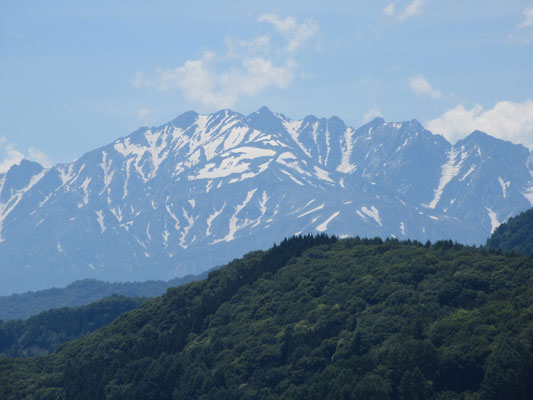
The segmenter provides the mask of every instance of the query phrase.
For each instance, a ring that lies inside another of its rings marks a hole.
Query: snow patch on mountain
[[[234,212],[229,221],[229,230],[228,234],[224,237],[220,239],[212,241],[212,245],[223,241],[227,242],[231,241],[235,239],[235,235],[239,230],[244,228],[254,222],[246,218],[239,224],[238,214],[243,210],[250,201],[257,190],[258,189],[253,189],[248,192],[243,202],[234,208]]]
[[[510,186],[511,182],[509,181],[505,181],[500,177],[498,177],[498,182],[499,182],[502,189],[502,195],[504,199],[507,197],[507,190]]]
[[[370,206],[372,207],[368,208],[364,206],[364,207],[361,208],[361,212],[363,213],[374,220],[379,226],[383,226],[379,214],[379,210],[374,206]]]
[[[486,210],[490,219],[491,225],[491,233],[493,233],[497,227],[501,224],[498,220],[497,215],[491,208],[487,207],[485,207]]]
[[[283,120],[282,123],[292,139],[299,147],[308,157],[311,157],[311,155],[307,149],[305,147],[299,140],[299,131],[304,121],[300,120]]]
[[[101,233],[104,233],[106,229],[104,222],[104,218],[102,210],[97,210],[99,211],[95,211],[95,212],[97,216],[97,221],[100,227]]]
[[[467,172],[460,178],[459,179],[460,182],[462,182],[473,172],[474,172],[477,166],[476,164],[473,164]]]
[[[403,236],[404,234],[405,236],[405,225],[403,221],[401,222],[400,223],[400,230]]]
[[[327,171],[326,171],[319,167],[315,166],[314,168],[315,174],[319,179],[332,183],[335,183],[330,177]]]
[[[222,178],[230,175],[235,174],[243,173],[249,169],[250,163],[244,162],[240,162],[246,157],[228,157],[223,159],[219,165],[212,163],[207,164],[196,176],[189,176],[188,178],[189,180]]]
[[[22,199],[24,194],[27,192],[43,178],[48,170],[42,170],[41,172],[31,177],[29,182],[26,186],[21,189],[11,193],[11,196],[6,203],[0,201],[0,243],[4,242],[5,240],[2,235],[3,227],[4,222],[8,216],[16,207]]]
[[[171,210],[169,205],[166,205],[165,208],[167,212],[167,213],[175,223],[174,226],[176,231],[179,231],[180,227],[180,222],[178,218],[172,210]]]
[[[522,193],[524,197],[528,200],[532,207],[533,205],[533,184],[532,186],[528,188]]]
[[[308,211],[301,214],[297,216],[297,218],[301,218],[305,216],[320,210],[324,208],[325,204],[321,204],[321,205]]]
[[[196,221],[198,218],[198,216],[194,217],[188,214],[185,208],[182,208],[182,214],[188,224],[183,227],[183,230],[180,236],[180,240],[179,243],[181,247],[185,249],[188,247],[186,243],[186,239],[189,232],[194,225]],[[192,243],[195,239],[193,238],[191,242]]]
[[[334,213],[321,224],[316,227],[316,230],[320,232],[322,232],[326,231],[329,223],[341,213],[338,211]]]
[[[448,160],[441,168],[441,176],[437,187],[434,192],[434,197],[430,203],[426,204],[421,204],[425,207],[429,208],[434,209],[440,200],[444,189],[453,178],[460,172],[465,156],[463,152],[461,159],[458,163],[457,158],[458,153],[455,149],[451,149],[448,153]]]
[[[111,159],[108,160],[106,151],[102,151],[102,161],[99,165],[102,169],[104,173],[104,177],[103,181],[104,185],[103,189],[100,191],[99,195],[101,195],[109,186],[112,180],[115,173],[115,172],[116,171],[111,169],[112,161]]]
[[[252,226],[252,227],[256,227],[260,224],[268,209],[267,207],[267,203],[270,198],[267,194],[266,191],[263,191],[262,196],[258,201],[259,209],[260,213],[261,213],[259,217],[256,221]]]
[[[336,170],[341,173],[348,174],[352,172],[356,169],[356,166],[350,162],[352,155],[354,144],[353,136],[355,135],[355,131],[350,128],[345,130],[341,144],[341,162]]]
[[[165,228],[163,232],[162,233],[163,244],[165,248],[168,247],[168,240],[170,233],[167,228],[166,224],[165,223]]]

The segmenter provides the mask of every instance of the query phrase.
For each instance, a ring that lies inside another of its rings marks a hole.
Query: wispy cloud
[[[11,166],[18,164],[24,159],[35,161],[45,167],[50,167],[53,163],[52,158],[47,154],[39,149],[34,147],[30,147],[24,152],[17,149],[15,144],[8,142],[6,138],[2,137],[0,139],[0,174],[8,171]]]
[[[453,143],[458,140],[463,138],[475,130],[481,130],[495,137],[513,142],[522,144],[533,150],[533,100],[528,100],[522,103],[503,101],[496,103],[493,108],[484,110],[482,106],[477,105],[470,109],[466,109],[463,105],[459,105],[452,109],[446,112],[441,116],[427,123],[427,128],[433,132],[441,134]]]
[[[267,22],[271,24],[277,32],[281,34],[288,42],[286,49],[289,52],[293,52],[304,44],[309,39],[316,35],[319,30],[319,25],[313,18],[305,18],[301,23],[295,18],[289,16],[284,18],[274,14],[263,14],[259,19],[260,22]]]
[[[415,94],[420,95],[428,95],[434,98],[440,98],[441,94],[439,90],[434,89],[424,76],[419,75],[412,77],[409,81],[409,85],[411,89]]]
[[[385,7],[384,11],[383,9],[384,14],[390,17],[395,17],[400,20],[404,20],[408,18],[419,14],[426,0],[414,0],[407,5],[402,11],[397,10],[396,6],[396,2],[391,3]]]
[[[373,108],[366,113],[363,119],[363,123],[366,123],[378,117],[383,117],[383,116],[380,110],[376,108]]]
[[[533,26],[533,7],[528,7],[523,10],[524,19],[522,23],[518,25],[518,28],[521,29],[528,27]]]
[[[517,25],[513,32],[509,35],[508,39],[512,42],[521,43],[519,44],[527,45],[533,42],[533,7],[527,7],[522,11],[523,17],[522,22]]]
[[[248,56],[250,54],[256,54],[267,55],[270,50],[270,37],[266,35],[262,35],[252,39],[248,40],[239,39],[228,35],[225,39],[225,44],[227,48],[226,56],[230,58],[240,58]]]
[[[51,156],[39,149],[34,147],[29,147],[26,153],[26,158],[30,160],[35,161],[42,165],[43,167],[47,168],[52,166],[54,162]]]
[[[220,56],[209,50],[204,51],[199,58],[185,61],[183,65],[173,68],[158,68],[152,76],[146,77],[142,72],[138,72],[133,83],[136,88],[153,88],[163,91],[179,90],[188,102],[211,108],[222,108],[233,107],[242,96],[254,96],[270,88],[284,89],[289,86],[299,71],[293,53],[306,41],[315,35],[319,28],[317,22],[311,19],[305,19],[301,22],[291,17],[283,18],[275,14],[266,14],[259,18],[260,22],[269,22],[287,43],[284,49],[274,49],[275,56],[272,56],[270,36],[264,35],[247,40],[238,39],[230,36],[225,38],[226,52]]]

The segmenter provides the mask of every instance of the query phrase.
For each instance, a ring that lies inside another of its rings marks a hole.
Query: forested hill
[[[6,355],[12,357],[21,357],[41,355],[51,353],[62,343],[82,337],[108,324],[121,314],[137,307],[143,303],[146,299],[138,297],[131,298],[115,295],[81,307],[73,308],[67,307],[45,311],[24,321],[20,320],[8,321],[0,321],[0,355]]]
[[[516,216],[511,218],[505,223],[499,226],[488,240],[487,245],[489,248],[500,249],[504,251],[514,251],[523,254],[533,254],[533,208],[523,212]]]
[[[64,288],[55,288],[6,296],[0,296],[0,319],[6,320],[19,319],[25,319],[47,310],[65,307],[76,307],[88,304],[116,294],[131,297],[154,297],[162,295],[168,288],[178,286],[207,277],[208,271],[197,275],[189,275],[167,281],[121,282],[106,282],[93,279],[87,279],[76,281]]]
[[[463,246],[447,241],[424,245],[411,242],[331,238],[319,236],[290,239],[265,252],[253,252],[210,274],[206,280],[171,289],[167,293],[120,317],[111,324],[87,337],[60,347],[56,354],[36,359],[18,360],[5,358],[0,360],[0,398],[100,399],[441,399],[529,399],[533,389],[533,311],[533,258]]]

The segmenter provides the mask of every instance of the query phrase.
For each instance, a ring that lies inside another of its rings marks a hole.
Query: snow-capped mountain
[[[326,232],[333,234],[409,238],[423,241],[450,238],[465,243],[483,243],[497,224],[533,205],[533,156],[525,147],[498,140],[477,131],[453,146],[442,137],[426,130],[416,121],[390,124],[379,118],[357,129],[349,128],[337,117],[319,119],[313,116],[295,121],[264,107],[247,116],[228,110],[204,116],[190,111],[163,126],[141,129],[104,147],[89,152],[70,164],[60,164],[48,169],[27,160],[0,175],[0,270],[4,278],[0,294],[67,284],[76,279],[92,277],[108,280],[164,279],[201,271],[226,262],[250,250],[268,247],[283,237],[299,233]]]

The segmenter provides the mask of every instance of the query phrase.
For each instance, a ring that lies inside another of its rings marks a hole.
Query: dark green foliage
[[[139,298],[129,298],[116,295],[82,307],[55,309],[43,312],[26,320],[0,321],[0,355],[6,355],[12,357],[21,357],[41,355],[51,353],[61,344],[84,336],[108,324],[120,315],[141,305],[146,300]]]
[[[162,297],[147,301],[143,306],[120,317],[109,325],[87,337],[60,347],[55,355],[27,360],[0,359],[0,399],[33,398],[46,394],[49,398],[112,399],[433,399],[441,400],[528,399],[533,391],[533,260],[522,256],[502,255],[449,242],[439,242],[433,245],[377,239],[344,239],[306,236],[287,240],[266,252],[253,252],[210,274],[207,280],[171,289]]]
[[[533,208],[523,212],[517,216],[510,218],[507,222],[500,225],[494,232],[487,242],[487,247],[493,249],[499,249],[508,252],[513,251],[522,254],[533,254]]]
[[[523,346],[521,342],[513,338],[506,338],[498,343],[485,362],[485,374],[481,389],[482,397],[487,400],[498,399],[504,399],[509,400],[521,398],[525,398],[533,393],[527,391],[532,389],[531,381],[532,375],[525,375],[526,372],[531,372],[531,364],[528,369],[527,362],[531,363],[531,359],[528,355],[529,351]]]
[[[411,371],[406,370],[400,381],[400,384],[398,388],[399,396],[400,400],[425,400],[433,397],[432,388],[432,383],[427,381],[426,380],[424,375],[418,367]]]
[[[116,294],[131,297],[144,297],[149,298],[162,295],[168,288],[180,286],[193,281],[201,280],[207,277],[208,272],[197,275],[189,275],[167,281],[128,282],[124,283],[115,282],[111,283],[90,279],[76,281],[64,288],[53,288],[39,291],[0,297],[0,319],[6,320],[17,319],[25,319],[44,311],[57,308],[82,306]]]

